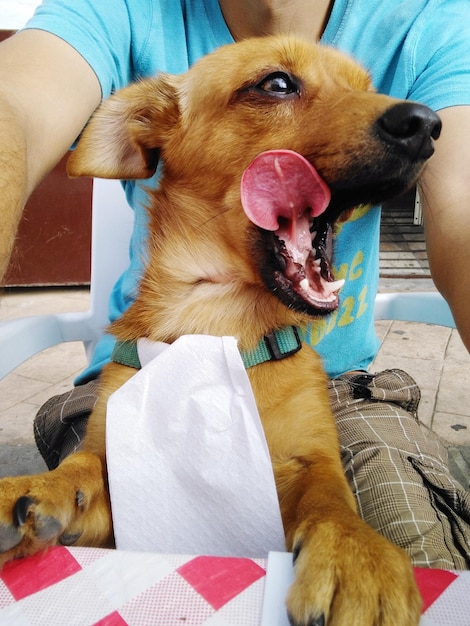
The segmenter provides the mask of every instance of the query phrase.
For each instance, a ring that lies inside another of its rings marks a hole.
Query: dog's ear
[[[173,76],[161,75],[159,77],[140,81],[115,93],[99,107],[84,130],[77,146],[69,158],[67,165],[67,172],[71,177],[88,176],[105,178],[138,179],[148,178],[155,172],[162,147],[172,128],[176,125],[179,115],[177,86],[178,78]]]

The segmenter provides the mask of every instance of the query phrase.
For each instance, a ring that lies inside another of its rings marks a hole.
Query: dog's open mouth
[[[270,288],[286,304],[310,314],[325,313],[338,308],[338,292],[344,284],[343,280],[335,280],[331,268],[333,232],[332,226],[324,216],[331,197],[329,188],[310,163],[299,154],[288,150],[272,150],[259,154],[246,169],[242,178],[241,197],[243,208],[250,221],[263,230],[272,250],[272,270],[269,276],[264,277]]]

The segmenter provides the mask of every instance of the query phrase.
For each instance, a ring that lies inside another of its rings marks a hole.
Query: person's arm
[[[60,38],[40,30],[25,30],[0,43],[0,282],[6,270],[13,245],[17,227],[26,200],[37,185],[62,157],[76,138],[101,100],[101,89],[96,75],[81,55]]]
[[[459,106],[440,110],[439,114],[443,122],[442,135],[436,143],[436,151],[427,166],[420,185],[420,192],[423,202],[424,222],[428,256],[434,283],[450,305],[459,332],[468,350],[470,350],[470,139],[470,106]]]

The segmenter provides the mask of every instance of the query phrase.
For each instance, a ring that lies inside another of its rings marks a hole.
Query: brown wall
[[[66,156],[33,193],[27,204],[20,224],[12,258],[4,282],[5,286],[66,285],[88,284],[90,280],[91,218],[91,205],[92,183],[90,179],[69,179],[65,171]],[[11,35],[11,31],[0,31],[0,41]]]

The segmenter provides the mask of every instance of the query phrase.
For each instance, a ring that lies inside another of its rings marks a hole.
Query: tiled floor
[[[397,367],[408,371],[421,386],[422,394],[419,416],[423,423],[442,436],[452,446],[470,446],[470,358],[455,330],[414,323],[381,321],[377,323],[378,332],[383,341],[381,349],[373,366],[374,370]],[[37,409],[48,397],[69,389],[75,376],[85,365],[85,356],[81,344],[71,343],[51,348],[29,360],[0,382],[0,475],[38,470],[44,467],[35,450],[31,421]],[[88,289],[43,289],[13,291],[0,297],[0,321],[23,315],[51,312],[86,310],[88,306]],[[403,281],[395,284],[385,284],[383,288],[404,288]],[[418,281],[417,286],[407,281],[405,287],[415,289],[425,285]]]
[[[40,406],[50,397],[70,389],[76,376],[86,364],[85,354],[81,343],[68,343],[51,348],[37,355],[19,367],[0,382],[0,475],[36,471],[46,468],[36,451],[32,428],[33,417]],[[14,291],[0,295],[0,321],[26,315],[87,310],[89,301],[88,289],[39,289]]]

